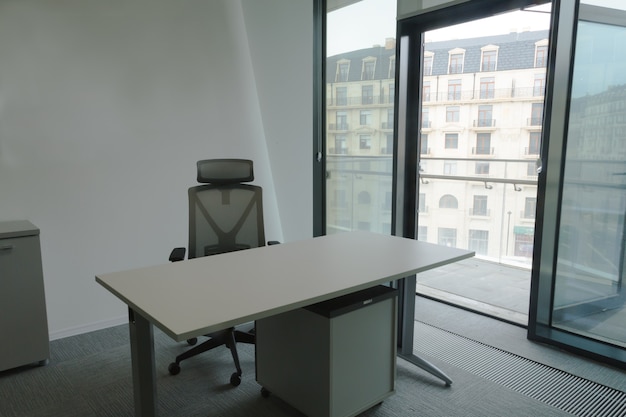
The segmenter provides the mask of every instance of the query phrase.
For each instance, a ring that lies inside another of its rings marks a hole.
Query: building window
[[[374,59],[366,59],[368,60],[363,60],[362,75],[361,79],[364,80],[372,80],[374,79],[376,60]]]
[[[428,76],[432,75],[433,65],[434,55],[433,53],[425,52],[424,57],[424,76]]]
[[[347,87],[337,87],[336,92],[336,104],[339,106],[343,106],[347,105]]]
[[[423,107],[422,110],[422,124],[421,122],[422,128],[430,128],[431,126],[431,124],[429,118],[429,108],[427,107]]]
[[[363,126],[371,126],[372,122],[372,112],[368,110],[361,110],[360,113],[360,125]]]
[[[488,175],[489,173],[489,165],[491,165],[487,162],[476,162],[475,165],[475,174],[484,175]]]
[[[545,74],[535,74],[533,89],[533,96],[537,97],[539,96],[543,96],[545,91]]]
[[[445,136],[445,149],[458,149],[458,133],[446,133]]]
[[[426,134],[421,134],[420,141],[420,154],[426,155],[424,154],[429,154],[428,141],[428,135]]]
[[[448,73],[451,74],[459,74],[463,73],[463,67],[464,53],[450,53],[449,58],[449,69]]]
[[[476,142],[475,155],[491,155],[491,133],[478,133],[476,138]]]
[[[456,237],[457,233],[456,229],[450,228],[438,228],[438,244],[449,247],[456,247]]]
[[[444,175],[456,175],[457,173],[457,163],[453,161],[444,161],[443,169],[444,173]]]
[[[371,149],[371,135],[359,135],[359,137],[360,149],[367,150]]]
[[[530,132],[529,137],[529,143],[527,151],[528,156],[529,155],[539,155],[540,153],[541,139],[541,132]]]
[[[443,208],[456,209],[458,208],[458,200],[453,196],[449,194],[446,194],[440,198],[439,204],[439,208]]]
[[[336,135],[335,138],[335,153],[338,154],[347,154],[347,149],[346,136],[344,135]]]
[[[347,112],[343,111],[338,111],[336,114],[336,130],[348,130],[347,116]]]
[[[493,99],[495,95],[495,77],[484,77],[480,79],[480,99]]]
[[[426,211],[425,197],[425,193],[419,193],[418,202],[418,212],[423,213],[427,212]]]
[[[390,83],[388,89],[388,102],[392,104],[394,103],[395,97],[395,85],[392,83]]]
[[[393,134],[386,134],[386,147],[382,149],[382,153],[388,155],[394,154],[393,153],[393,145],[394,143],[393,138]]]
[[[461,98],[461,79],[451,79],[453,80],[448,80],[448,100],[460,100]]]
[[[388,78],[390,79],[394,79],[395,77],[395,56],[391,56],[389,59],[389,67]]]
[[[490,127],[494,126],[492,114],[492,105],[480,105],[478,111],[478,115],[477,126],[482,127]]]
[[[531,177],[535,177],[538,175],[537,170],[537,166],[536,162],[532,162],[527,164],[527,176]]]
[[[541,126],[542,124],[543,110],[543,103],[532,103],[531,113],[531,117],[529,123],[529,125],[534,126]]]
[[[481,71],[484,72],[496,71],[497,53],[498,53],[497,49],[491,49],[482,51],[481,66]]]
[[[348,81],[349,71],[350,62],[345,60],[343,61],[339,61],[337,64],[337,69],[336,73],[335,82],[346,82]]]
[[[484,195],[475,195],[473,198],[473,202],[472,215],[477,216],[488,216],[487,205],[487,200],[488,196]]]
[[[373,104],[374,101],[373,96],[373,86],[371,85],[363,85],[362,88],[362,104]]]
[[[547,65],[548,47],[547,40],[543,40],[536,43],[535,54],[535,68],[545,68]]]
[[[460,107],[458,106],[450,106],[446,107],[446,122],[449,123],[459,122],[460,116]]]
[[[536,198],[534,197],[526,197],[525,201],[524,212],[522,213],[522,217],[526,219],[533,219],[535,218],[536,208]]]
[[[371,198],[370,194],[366,191],[361,191],[358,195],[357,200],[359,205],[360,204],[370,204],[371,202]]]
[[[477,254],[483,255],[487,255],[488,246],[489,232],[485,230],[475,230],[469,229],[469,235],[468,250],[473,251]]]
[[[431,88],[430,81],[423,81],[422,92],[422,100],[423,102],[427,102],[430,101]]]
[[[421,241],[427,241],[427,226],[418,226],[418,240]]]

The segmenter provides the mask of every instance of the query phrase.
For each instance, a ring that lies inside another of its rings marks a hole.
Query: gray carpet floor
[[[451,387],[445,387],[441,381],[399,358],[397,369],[396,393],[379,405],[363,413],[364,417],[430,416],[437,417],[465,416],[469,417],[510,416],[570,416],[574,414],[510,388],[495,378],[482,376],[462,363],[454,364],[438,353],[440,349],[420,343],[420,330],[424,335],[426,325],[430,331],[453,332],[453,337],[479,341],[483,344],[563,370],[617,390],[626,391],[625,372],[548,347],[527,342],[524,329],[428,300],[418,299],[416,315],[421,321],[416,323],[416,353],[432,362],[447,373],[455,381]],[[128,334],[127,326],[115,327],[51,342],[51,357],[48,366],[21,368],[0,373],[0,417],[114,417],[133,416],[132,389]],[[275,396],[263,398],[254,376],[254,348],[249,345],[238,345],[244,373],[241,386],[234,388],[227,383],[234,366],[228,350],[221,348],[183,363],[181,374],[171,377],[166,369],[174,356],[187,348],[155,329],[156,364],[160,415],[169,417],[218,416],[298,417],[302,415]],[[455,347],[441,345],[441,352]],[[472,350],[471,344],[463,350]],[[436,329],[448,327],[446,331]]]

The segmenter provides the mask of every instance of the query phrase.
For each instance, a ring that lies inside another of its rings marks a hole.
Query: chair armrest
[[[268,240],[267,245],[274,245],[279,244],[282,242],[276,241],[269,241]]]
[[[178,247],[173,249],[170,255],[169,260],[171,262],[181,261],[184,260],[185,256],[186,248],[182,247]]]

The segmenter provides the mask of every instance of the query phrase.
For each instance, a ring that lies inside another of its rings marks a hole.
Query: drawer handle
[[[10,250],[14,248],[14,245],[0,245],[0,250]]]

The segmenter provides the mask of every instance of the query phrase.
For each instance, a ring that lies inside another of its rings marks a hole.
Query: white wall
[[[293,167],[281,159],[311,152],[311,131],[304,125],[302,142],[292,143],[293,133],[276,132],[280,112],[259,107],[276,103],[268,90],[257,96],[254,57],[262,61],[256,75],[263,77],[275,63],[259,58],[265,49],[259,44],[251,56],[241,1],[235,0],[196,1],[192,0],[67,0],[56,2],[44,0],[16,0],[0,2],[0,220],[28,219],[40,228],[50,334],[55,338],[123,322],[126,312],[123,304],[94,282],[94,274],[164,263],[172,247],[186,244],[187,224],[186,189],[195,182],[195,162],[199,159],[219,157],[254,158],[257,181],[265,190],[266,234],[269,240],[305,236],[300,224],[313,223],[308,211],[295,225],[290,200],[311,199],[311,170],[282,171]],[[310,116],[310,97],[299,97],[289,107],[292,117],[303,120]],[[299,45],[290,55],[301,53],[310,62],[310,45]],[[282,20],[263,22],[278,32],[284,29]],[[296,15],[305,31],[313,17]],[[278,0],[265,0],[270,8],[280,5]],[[290,177],[290,181],[274,184],[274,178]],[[264,136],[275,133],[269,145]],[[277,37],[266,31],[265,37]]]
[[[438,9],[466,2],[472,0],[397,0],[397,13],[398,19],[401,19],[428,12]]]

